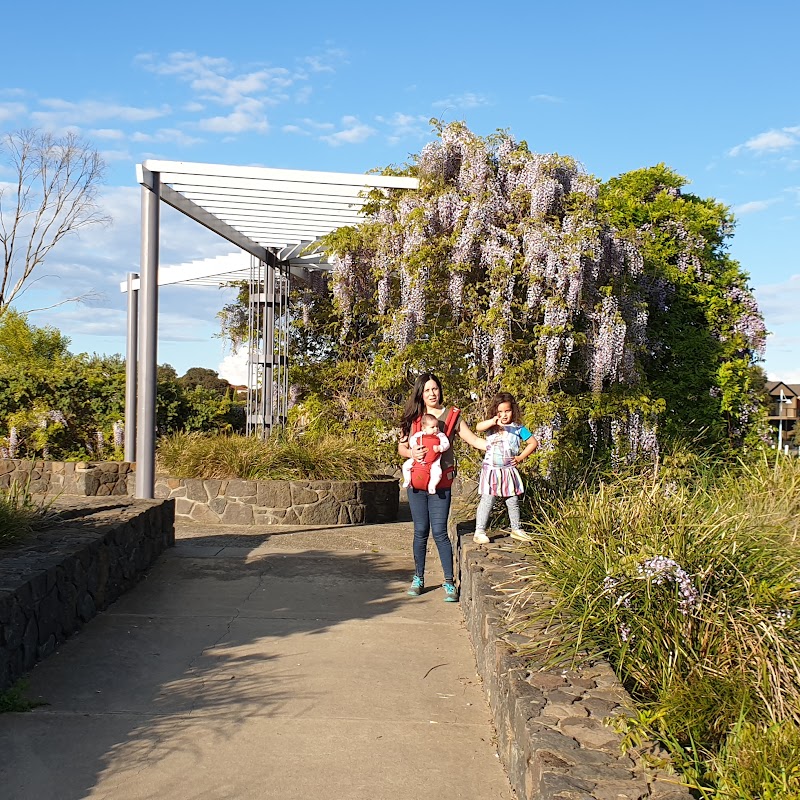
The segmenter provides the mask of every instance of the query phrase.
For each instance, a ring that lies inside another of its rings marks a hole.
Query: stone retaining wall
[[[62,520],[51,528],[39,532],[22,546],[0,549],[0,690],[7,688],[38,661],[52,653],[58,645],[135,584],[164,549],[174,545],[174,503],[170,501],[130,500],[106,501],[102,506],[96,501],[89,507],[63,507],[59,511]]]
[[[366,481],[331,481],[297,480],[266,481],[181,479],[160,475],[156,477],[155,498],[176,500],[176,518],[207,524],[272,525],[345,525],[391,522],[397,519],[399,504],[399,482],[395,476]],[[127,495],[133,497],[135,490],[135,464],[124,462],[55,462],[38,460],[0,459],[0,489],[8,488],[14,481],[36,495],[93,497]]]
[[[157,498],[170,498],[176,501],[176,518],[205,524],[274,525],[353,525],[396,521],[399,507],[399,485],[396,479],[380,479],[365,481],[280,480],[263,481],[181,479],[159,476],[156,480],[155,494]]]
[[[21,486],[26,486],[31,493],[37,494],[85,496],[103,496],[134,495],[134,465],[127,462],[60,462],[40,460],[14,459],[0,459],[0,488],[8,488],[14,481]]]
[[[515,654],[515,645],[523,644],[526,638],[517,634],[508,635],[507,604],[509,596],[496,587],[513,585],[516,557],[511,547],[503,549],[496,543],[479,547],[471,544],[472,524],[451,526],[459,569],[461,604],[498,737],[498,752],[519,800],[644,800],[691,800],[692,794],[672,775],[649,768],[638,750],[622,754],[620,736],[603,721],[629,708],[630,698],[607,663],[602,660],[578,671],[537,669]]]

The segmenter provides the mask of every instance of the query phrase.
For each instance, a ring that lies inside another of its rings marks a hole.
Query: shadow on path
[[[330,636],[333,628],[389,614],[400,604],[409,569],[382,555],[307,551],[300,553],[274,553],[250,560],[223,558],[193,558],[170,553],[152,568],[143,582],[99,616],[30,674],[30,693],[49,704],[30,713],[0,715],[0,783],[4,800],[52,797],[69,800],[94,796],[123,796],[114,789],[144,770],[157,769],[160,763],[202,763],[203,755],[222,748],[255,718],[305,717],[335,713],[335,681],[326,677],[353,671],[353,630],[343,637]],[[179,770],[174,778],[166,775],[160,789],[162,797],[181,796]],[[376,674],[391,666],[380,663],[379,650],[362,644],[362,651],[371,650]],[[311,648],[309,636],[329,635],[329,643]],[[100,783],[106,792],[91,794]]]

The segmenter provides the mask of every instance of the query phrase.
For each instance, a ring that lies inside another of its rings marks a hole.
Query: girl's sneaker
[[[515,529],[511,531],[511,538],[517,541],[524,542],[528,542],[533,541],[533,537],[525,531],[520,529]]]
[[[453,582],[446,581],[441,585],[445,592],[444,601],[447,602],[458,602],[458,595],[457,590]]]
[[[486,533],[481,531],[476,531],[473,537],[473,541],[477,544],[486,544],[490,543],[490,540]]]
[[[422,577],[415,575],[412,581],[411,586],[408,591],[407,594],[411,596],[420,596],[424,589],[424,580]]]

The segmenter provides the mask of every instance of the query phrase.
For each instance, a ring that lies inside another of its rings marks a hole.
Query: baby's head
[[[438,420],[432,414],[426,413],[421,416],[420,420],[421,430],[423,434],[429,435],[438,433],[439,429],[438,424]]]

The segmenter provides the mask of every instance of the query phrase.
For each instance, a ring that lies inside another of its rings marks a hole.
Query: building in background
[[[779,381],[767,381],[765,387],[770,397],[770,403],[768,419],[774,434],[774,439],[779,449],[785,449],[789,445],[795,450],[800,443],[795,440],[795,435],[798,416],[798,398],[800,394],[800,384],[789,384]]]

